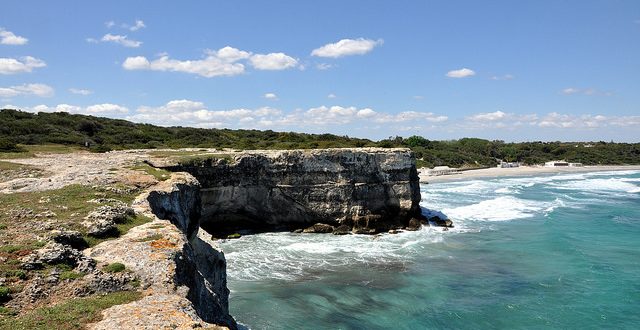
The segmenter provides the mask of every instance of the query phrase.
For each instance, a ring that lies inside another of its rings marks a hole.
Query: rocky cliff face
[[[201,184],[202,214],[201,226],[211,232],[228,232],[240,229],[291,229],[305,227],[317,223],[346,227],[357,233],[373,233],[408,226],[411,219],[421,217],[419,205],[420,200],[419,183],[414,157],[409,149],[357,148],[353,149],[296,150],[288,151],[257,151],[238,154],[232,160],[211,158],[185,165],[170,167],[175,171],[186,171],[195,176]]]
[[[139,276],[145,297],[133,303],[111,307],[103,312],[104,319],[90,327],[94,329],[158,329],[175,325],[186,329],[202,327],[210,328],[215,324],[223,326],[214,328],[236,328],[236,324],[228,310],[228,299],[229,291],[226,284],[226,261],[223,253],[209,237],[201,232],[198,225],[200,206],[199,184],[193,177],[185,173],[174,173],[170,179],[155,186],[147,193],[139,197],[133,205],[136,212],[151,217],[154,221],[132,229],[125,235],[115,240],[104,242],[84,253],[99,261],[106,260],[123,263],[129,269]]]

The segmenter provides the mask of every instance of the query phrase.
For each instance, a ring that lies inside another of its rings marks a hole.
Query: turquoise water
[[[506,178],[432,184],[422,186],[423,208],[441,211],[454,220],[456,228],[447,232],[433,227],[397,235],[363,236],[306,235],[285,233],[261,234],[224,242],[222,246],[227,256],[231,314],[241,323],[252,329],[523,329],[556,328],[587,329],[640,329],[640,171],[625,171],[531,177]]]

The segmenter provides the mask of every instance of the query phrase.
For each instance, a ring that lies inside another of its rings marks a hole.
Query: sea
[[[445,231],[437,227],[425,227],[419,231],[396,234],[335,236],[330,234],[265,233],[222,242],[228,264],[228,285],[230,289],[230,312],[243,327],[250,329],[640,329],[640,171],[615,171],[538,176],[476,179],[465,181],[426,184],[421,186],[423,213],[441,212],[453,220],[455,228]]]

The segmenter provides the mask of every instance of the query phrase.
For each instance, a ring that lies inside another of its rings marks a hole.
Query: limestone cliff
[[[193,177],[185,173],[174,173],[170,179],[155,186],[151,190],[137,199],[133,206],[136,212],[151,217],[154,221],[132,229],[126,234],[118,239],[104,242],[84,252],[99,261],[105,260],[124,263],[128,269],[139,275],[145,297],[133,303],[111,307],[103,312],[103,320],[89,327],[95,329],[157,329],[175,325],[181,328],[211,327],[215,324],[236,329],[236,324],[228,310],[228,292],[226,280],[226,261],[224,255],[210,238],[199,230],[198,224],[200,205],[199,184]]]
[[[233,159],[215,158],[204,159],[199,162],[169,167],[173,171],[187,171],[195,176],[201,184],[202,212],[201,226],[211,232],[227,232],[240,229],[291,229],[305,227],[315,223],[322,223],[349,228],[358,233],[373,233],[408,226],[411,218],[421,218],[419,205],[420,199],[419,180],[412,152],[408,149],[355,148],[349,149],[298,150],[282,151],[250,151],[235,155]]]

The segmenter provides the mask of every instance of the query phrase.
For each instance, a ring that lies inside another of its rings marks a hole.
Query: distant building
[[[518,162],[508,162],[500,161],[500,163],[496,166],[499,168],[515,168],[520,166],[520,163]]]
[[[427,174],[431,176],[447,175],[459,173],[459,170],[456,168],[451,168],[448,166],[437,166],[427,171]]]
[[[554,161],[550,161],[545,163],[545,167],[583,167],[583,164],[581,163],[574,162],[570,163],[563,160],[558,160]]]

